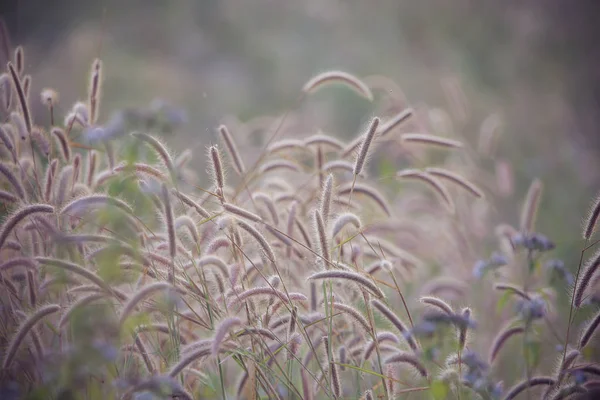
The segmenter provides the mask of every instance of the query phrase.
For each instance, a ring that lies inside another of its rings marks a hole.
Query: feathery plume
[[[81,276],[86,279],[93,283],[98,287],[111,294],[116,293],[112,288],[97,275],[87,269],[83,268],[76,264],[66,261],[56,259],[52,258],[42,257],[35,257],[36,261],[43,265],[57,268],[68,271]]]
[[[62,129],[54,126],[51,130],[51,134],[57,142],[61,151],[61,154],[65,162],[69,162],[71,157],[71,148],[67,137],[65,133]]]
[[[170,195],[169,190],[165,184],[163,183],[161,187],[162,200],[164,207],[164,212],[167,231],[168,236],[169,250],[169,254],[171,258],[171,267],[169,271],[168,281],[174,286],[175,278],[175,268],[174,259],[177,254],[177,248],[175,230],[173,211],[171,205]]]
[[[31,133],[31,129],[32,125],[31,116],[26,96],[20,81],[19,76],[12,63],[8,61],[8,68],[11,76],[12,82],[18,97],[22,114],[23,114],[23,120],[28,134]]]
[[[468,322],[459,326],[458,339],[459,347],[461,351],[464,349],[467,342],[468,334]],[[470,321],[472,312],[469,307],[464,307],[461,314],[464,321]]]
[[[67,322],[68,323],[73,313],[77,310],[97,300],[102,299],[106,297],[106,293],[101,292],[99,293],[93,293],[89,295],[83,297],[72,303],[66,311],[64,312],[59,321],[58,326],[61,330]]]
[[[54,190],[54,202],[56,206],[60,206],[64,203],[66,198],[70,198],[72,195],[71,189],[73,188],[73,174],[74,170],[72,165],[67,165],[62,168],[58,177],[58,184]]]
[[[17,162],[16,152],[15,150],[15,146],[13,142],[13,135],[6,131],[5,126],[4,126],[0,124],[0,139],[7,149],[8,149],[12,156],[15,163]]]
[[[579,342],[579,347],[580,349],[585,347],[593,336],[597,329],[600,324],[600,311],[598,311],[589,321],[582,330]]]
[[[222,320],[216,328],[215,333],[212,340],[211,351],[211,355],[215,356],[219,353],[222,342],[228,332],[235,326],[241,325],[242,321],[237,317],[227,317]]]
[[[350,88],[371,102],[373,99],[373,94],[367,85],[355,76],[345,72],[339,71],[328,71],[317,75],[310,79],[303,87],[302,91],[305,93],[312,93],[329,84],[336,83],[341,83]]]
[[[576,394],[583,394],[588,393],[588,390],[576,383],[574,384],[563,387],[556,391],[556,393],[549,400],[560,400],[564,399],[571,398],[571,395]]]
[[[439,309],[445,313],[449,315],[455,314],[451,306],[441,299],[437,297],[431,296],[424,296],[419,299],[422,303],[433,306]]]
[[[50,155],[51,147],[50,142],[46,136],[42,128],[33,125],[31,135],[31,139],[42,154],[47,157]]]
[[[16,66],[16,72],[17,70],[19,76],[22,76],[23,73],[25,68],[24,51],[23,47],[18,45],[15,49],[14,54],[14,58]]]
[[[293,292],[289,292],[289,298],[286,293],[270,287],[253,287],[255,288],[248,289],[235,295],[232,303],[240,303],[252,297],[258,296],[267,297],[276,297],[285,302],[294,301],[304,301],[308,300],[304,294]]]
[[[349,280],[368,290],[380,299],[386,296],[379,287],[366,277],[358,273],[349,271],[341,270],[328,270],[315,273],[309,276],[306,280],[334,279],[338,279]],[[383,305],[382,303],[379,304]]]
[[[193,157],[193,153],[190,149],[186,149],[178,155],[174,161],[176,169],[182,169],[186,167],[192,159]]]
[[[302,140],[296,139],[284,139],[271,143],[267,148],[268,153],[274,153],[290,149],[297,149],[306,150],[306,145]]]
[[[0,162],[0,173],[6,177],[6,178],[12,186],[17,196],[22,200],[27,200],[26,194],[25,190],[20,181],[7,164]]]
[[[229,271],[227,265],[224,260],[216,256],[206,255],[197,260],[197,264],[200,268],[208,265],[212,265],[217,267],[220,272],[224,277],[229,278]]]
[[[235,333],[233,336],[238,337],[242,337],[248,335],[258,335],[263,336],[268,339],[271,340],[278,340],[278,337],[271,331],[267,329],[261,328],[254,328],[248,327],[250,328],[245,328]]]
[[[384,304],[378,300],[374,299],[370,302],[376,309],[390,321],[404,336],[411,349],[416,350],[417,346],[413,338],[403,322]]]
[[[451,139],[445,138],[438,136],[428,134],[412,133],[406,133],[401,136],[402,143],[413,143],[430,145],[437,146],[445,148],[461,148],[463,147],[462,143]]]
[[[330,216],[331,203],[334,180],[333,175],[329,174],[327,177],[323,185],[321,193],[320,202],[320,208],[319,210],[323,219],[324,225],[327,226]]]
[[[175,229],[177,230],[181,228],[186,228],[194,243],[196,246],[200,241],[200,237],[195,223],[193,219],[187,215],[181,215],[175,219],[174,224]]]
[[[17,331],[13,336],[7,348],[2,366],[6,370],[11,364],[20,344],[27,335],[41,319],[60,310],[60,306],[56,304],[51,304],[40,308],[23,322],[17,330]]]
[[[368,333],[372,332],[369,322],[367,320],[358,310],[351,306],[338,302],[333,302],[332,304],[333,308],[337,309],[346,313],[356,322],[358,327]]]
[[[290,207],[288,214],[288,217],[286,233],[288,237],[293,237],[295,223],[296,219],[297,209],[297,204],[295,201]],[[287,248],[287,254],[286,252],[287,257],[291,257],[292,252],[292,248],[291,243],[289,244]]]
[[[366,272],[371,275],[375,274],[377,272],[382,269],[384,270],[391,271],[393,267],[393,265],[390,261],[381,259],[376,261],[371,264],[366,268]]]
[[[171,177],[175,177],[176,173],[173,161],[171,156],[168,150],[164,144],[154,137],[148,134],[139,132],[135,132],[131,134],[131,135],[140,140],[144,141],[153,148],[160,157],[162,161],[170,173]]]
[[[167,373],[168,376],[173,377],[177,376],[180,372],[193,362],[199,359],[207,356],[211,354],[211,348],[202,348],[202,347],[192,351],[188,354],[181,358],[177,364],[173,365]]]
[[[165,181],[165,175],[160,171],[154,167],[147,164],[141,163],[133,163],[131,164],[124,164],[118,165],[113,168],[113,172],[117,173],[124,172],[134,172],[141,175],[148,175],[161,181]]]
[[[89,109],[90,113],[89,124],[95,124],[97,120],[99,112],[99,104],[101,95],[102,73],[102,63],[100,59],[96,58],[92,63],[92,67],[90,79],[89,94]]]
[[[344,158],[357,153],[357,150],[361,145],[363,141],[363,136],[358,136],[350,142],[351,143],[346,144],[341,153],[341,157]],[[354,169],[354,164],[353,166],[353,171]]]
[[[400,352],[391,356],[384,361],[385,364],[406,363],[412,366],[418,371],[421,376],[426,378],[428,376],[427,371],[425,367],[414,355],[404,352]]]
[[[310,283],[310,304],[311,308],[310,308],[312,312],[316,312],[318,301],[318,296],[317,292],[316,283],[312,281]]]
[[[349,224],[353,225],[356,229],[360,229],[362,224],[359,218],[355,214],[351,213],[343,213],[337,217],[333,224],[332,233],[332,237],[335,237],[345,226]]]
[[[331,147],[335,150],[341,150],[344,145],[341,141],[331,136],[323,134],[314,134],[303,140],[304,146],[327,146]]]
[[[450,212],[454,212],[454,203],[447,189],[439,180],[429,173],[413,169],[406,169],[397,172],[396,176],[399,178],[404,178],[415,179],[426,184],[431,188],[442,198]]]
[[[9,110],[12,102],[12,88],[10,75],[6,73],[2,73],[0,76],[0,102],[1,102],[0,106],[4,108],[4,110]]]
[[[365,184],[359,183],[355,183],[352,187],[352,183],[348,183],[339,188],[338,193],[340,195],[349,194],[351,191],[355,194],[362,194],[370,198],[377,203],[382,210],[389,216],[391,216],[390,208],[387,202],[381,193],[380,193],[375,189]]]
[[[298,306],[293,306],[288,327],[288,338],[290,338],[296,331],[296,322],[298,310]]]
[[[258,171],[262,174],[272,171],[277,170],[283,169],[284,170],[288,170],[296,172],[300,171],[299,165],[291,161],[283,159],[276,159],[263,163]]]
[[[209,149],[210,159],[211,157],[213,180],[215,185],[222,193],[224,185],[224,171],[222,165],[220,153],[217,146],[210,146]]]
[[[385,121],[382,125],[378,131],[379,135],[382,137],[386,135],[392,131],[396,128],[401,126],[405,122],[414,115],[414,110],[411,108],[406,108],[397,114],[393,117]]]
[[[340,364],[345,364],[347,363],[347,354],[346,347],[342,345],[338,349],[338,357]],[[340,369],[343,371],[345,371],[345,366],[341,365],[340,365]]]
[[[18,201],[19,199],[11,193],[3,190],[0,190],[0,200],[11,203],[14,203]]]
[[[44,204],[30,204],[14,212],[14,213],[7,217],[3,224],[0,227],[0,248],[1,250],[10,234],[17,225],[25,218],[34,214],[45,213],[50,213],[54,212],[54,208],[50,205]]]
[[[312,242],[307,230],[303,223],[300,219],[296,218],[296,226],[300,232],[302,236],[302,237],[306,244],[308,248],[312,248]]]
[[[220,248],[225,247],[229,247],[230,245],[230,241],[227,237],[223,236],[215,237],[212,241],[207,244],[205,250],[207,254],[212,254],[217,252]]]
[[[490,364],[493,363],[500,350],[506,341],[514,335],[524,333],[526,329],[522,326],[507,326],[499,332],[496,336],[493,341],[490,349],[489,360]]]
[[[188,196],[184,194],[179,191],[174,190],[173,192],[183,203],[192,208],[200,215],[204,218],[209,219],[212,215],[199,204],[193,200]]]
[[[542,183],[539,179],[535,179],[530,186],[527,195],[523,204],[520,220],[520,228],[523,233],[529,233],[533,231],[538,207],[540,202],[543,187]]]
[[[163,291],[169,289],[173,287],[172,285],[166,282],[155,282],[145,286],[141,289],[134,293],[124,305],[121,312],[119,319],[119,324],[122,326],[125,321],[128,317],[134,310],[138,304],[144,300],[147,297],[153,294],[158,291]]]
[[[332,172],[337,170],[344,171],[348,172],[353,174],[354,170],[354,164],[348,161],[344,160],[333,160],[323,164],[322,169],[325,172]],[[364,171],[358,175],[364,177],[365,175]]]
[[[218,129],[220,133],[232,159],[234,168],[239,175],[243,175],[245,172],[245,167],[240,154],[234,141],[228,129],[225,125],[220,125]]]
[[[529,300],[532,298],[525,292],[521,289],[514,285],[505,283],[499,283],[494,285],[494,289],[496,290],[503,291],[508,291],[517,295],[524,299]]]
[[[600,215],[600,194],[596,196],[596,198],[591,206],[587,216],[583,224],[583,239],[589,239],[592,235],[596,229],[597,222]]]
[[[425,169],[426,172],[434,176],[447,180],[456,184],[462,187],[476,197],[480,198],[484,198],[483,192],[475,185],[463,177],[455,173],[442,168],[437,168],[431,167]]]
[[[270,262],[275,263],[276,261],[276,257],[274,251],[265,238],[257,229],[242,220],[237,220],[237,225],[252,236],[258,243],[262,249],[262,250],[269,260]]]
[[[57,92],[53,89],[49,88],[45,88],[41,91],[40,95],[40,98],[42,103],[49,107],[52,107],[58,103],[58,101],[59,97]]]
[[[72,215],[76,215],[82,212],[89,211],[89,207],[102,206],[106,206],[108,205],[116,207],[129,214],[133,214],[133,211],[129,205],[123,201],[117,198],[106,195],[97,194],[87,196],[78,198],[65,205],[60,212],[60,214]]]
[[[22,257],[16,257],[3,262],[0,266],[0,272],[5,272],[13,268],[21,266],[29,270],[38,273],[38,266],[34,259]]]
[[[325,224],[323,220],[322,216],[319,210],[314,210],[314,220],[316,236],[317,240],[319,244],[320,255],[326,262],[330,261],[330,252],[329,245],[325,231]]]
[[[377,344],[388,341],[394,343],[399,343],[399,339],[396,335],[391,332],[379,332],[376,337],[376,340],[372,340],[367,343],[365,348],[364,348],[362,360],[364,361],[369,359],[371,355]]]
[[[36,279],[32,271],[30,270],[29,270],[26,272],[27,276],[27,282],[29,297],[29,303],[32,308],[36,306],[37,295],[36,290]]]
[[[560,386],[564,377],[566,373],[568,373],[570,368],[574,364],[581,354],[579,350],[575,349],[571,349],[564,356],[564,361],[562,353],[559,357],[555,375],[557,382],[556,386]],[[544,395],[546,396],[552,392],[553,387],[551,385],[546,391]]]
[[[72,162],[73,170],[73,182],[77,182],[78,181],[81,170],[81,156],[80,154],[76,154],[73,158],[73,164]]]
[[[341,388],[341,384],[339,376],[338,366],[334,359],[333,355],[332,354],[332,359],[329,363],[330,374],[331,378],[332,391],[334,396],[334,398],[340,398],[342,392]]]
[[[85,183],[86,181],[87,186],[92,187],[93,182],[96,168],[96,165],[97,155],[95,151],[89,151],[88,154],[87,179],[86,177]]]
[[[364,166],[369,150],[370,146],[377,131],[378,126],[380,121],[376,116],[372,121],[366,134],[365,135],[355,161],[354,168],[353,172],[355,176],[360,174]]]
[[[25,75],[22,79],[22,84],[24,93],[26,98],[27,98],[28,100],[30,91],[31,83],[31,76],[29,75]]]
[[[542,385],[552,385],[555,383],[555,379],[551,377],[543,376],[538,376],[527,379],[518,383],[507,391],[502,400],[511,400],[515,398],[519,394],[530,387]]]
[[[314,400],[314,393],[313,389],[309,383],[309,376],[307,371],[304,367],[300,369],[302,385],[304,399],[307,400]]]
[[[249,211],[235,205],[227,202],[223,202],[222,206],[227,212],[252,221],[255,222],[262,222],[262,218],[259,216]]]
[[[269,212],[272,220],[276,226],[279,222],[279,217],[276,209],[275,204],[270,196],[265,193],[261,192],[256,192],[251,196],[255,202],[260,202],[264,204]]]

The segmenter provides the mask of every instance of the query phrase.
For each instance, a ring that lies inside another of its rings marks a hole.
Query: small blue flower
[[[545,301],[541,297],[537,296],[527,300],[528,299],[523,299],[516,304],[517,312],[521,315],[524,320],[529,321],[542,318],[546,315],[547,310]]]
[[[474,267],[473,268],[473,276],[478,279],[480,279],[483,277],[486,270],[487,265],[486,261],[482,260],[480,260],[476,262]]]
[[[476,262],[473,268],[473,276],[478,279],[482,278],[488,270],[495,269],[508,264],[508,259],[502,253],[494,252],[488,260],[480,260]]]
[[[544,268],[550,272],[552,276],[556,276],[563,280],[569,285],[573,285],[574,281],[573,275],[567,270],[565,266],[563,261],[556,259],[551,259],[544,264]]]
[[[522,247],[529,250],[534,251],[542,251],[540,252],[548,251],[554,249],[555,245],[551,240],[544,235],[538,233],[526,234],[519,233],[519,234],[514,235],[511,239],[513,246],[518,247]]]
[[[586,376],[585,375],[582,371],[578,370],[577,370],[573,372],[572,375],[575,379],[576,384],[580,385],[586,382],[587,380]]]
[[[494,252],[490,258],[488,262],[490,266],[494,267],[498,267],[503,266],[508,264],[508,261],[507,257],[500,253],[496,252]]]
[[[98,350],[101,355],[105,360],[109,362],[115,362],[118,356],[118,351],[116,347],[109,343],[102,341],[97,341],[93,343],[93,347]]]
[[[557,353],[563,352],[564,348],[565,347],[561,344],[557,344],[556,346],[555,344],[555,349]]]

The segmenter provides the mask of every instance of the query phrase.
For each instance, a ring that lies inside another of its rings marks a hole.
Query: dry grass
[[[2,157],[1,179],[4,217],[0,230],[0,305],[1,389],[33,398],[134,398],[142,392],[177,398],[403,398],[414,391],[413,398],[509,399],[520,395],[533,398],[543,393],[558,398],[587,391],[600,374],[589,349],[600,319],[596,313],[577,338],[569,338],[571,319],[555,311],[564,308],[565,296],[557,296],[551,284],[558,272],[558,289],[569,287],[569,271],[548,256],[555,244],[535,230],[536,212],[541,199],[541,182],[535,181],[522,208],[520,228],[500,227],[495,252],[483,250],[495,227],[485,222],[490,212],[492,188],[476,185],[486,173],[475,166],[473,150],[456,138],[440,136],[428,129],[431,120],[354,76],[339,72],[318,76],[304,87],[303,101],[310,101],[311,92],[335,84],[347,84],[372,104],[376,116],[364,136],[344,145],[324,134],[300,139],[301,132],[280,128],[293,112],[271,121],[265,147],[252,166],[236,146],[236,132],[220,127],[233,175],[218,146],[208,146],[206,163],[213,186],[200,189],[198,172],[189,167],[190,155],[175,156],[155,135],[121,131],[106,121],[98,121],[101,88],[100,59],[92,67],[87,103],[79,102],[65,115],[63,127],[32,120],[27,105],[32,100],[22,88],[23,72],[9,64],[13,103],[2,105]],[[419,165],[385,176],[367,177],[365,160],[383,146],[399,148]],[[598,278],[596,258],[591,260],[580,283],[575,279],[577,308],[599,307],[593,287]],[[33,125],[40,136],[52,131],[59,146],[41,146],[43,139],[32,140]],[[460,115],[467,113],[466,97],[456,95]],[[436,154],[436,165],[421,165],[425,154]],[[428,185],[416,185],[393,177],[414,177]],[[446,206],[432,199],[441,196]],[[559,368],[549,368],[556,358]]]

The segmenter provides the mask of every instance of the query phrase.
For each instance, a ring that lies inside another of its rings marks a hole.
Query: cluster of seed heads
[[[415,240],[429,217],[434,215],[436,231],[464,216],[470,205],[486,201],[483,189],[447,164],[398,170],[396,184],[412,188],[405,180],[415,180],[413,209],[426,208],[421,219],[402,210],[408,205],[367,177],[368,161],[384,141],[406,150],[464,151],[460,140],[430,132],[418,110],[405,106],[391,115],[383,109],[357,138],[348,143],[321,133],[294,139],[278,138],[276,133],[253,165],[245,162],[238,131],[221,124],[216,130],[223,145],[208,146],[207,157],[211,185],[200,190],[187,153],[177,157],[153,133],[137,132],[115,139],[101,121],[102,61],[93,60],[86,101],[77,102],[62,120],[55,117],[58,93],[45,88],[39,97],[50,115],[34,117],[30,107],[31,76],[25,74],[23,49],[19,47],[0,78],[2,124],[0,128],[0,193],[4,216],[0,226],[1,340],[1,385],[9,381],[21,396],[47,384],[52,398],[67,393],[86,393],[93,381],[113,383],[93,387],[108,397],[128,399],[143,391],[180,398],[196,398],[212,377],[218,377],[214,397],[315,399],[320,398],[397,398],[400,394],[438,389],[463,398],[513,398],[536,387],[545,387],[545,397],[559,399],[590,390],[600,368],[584,361],[584,352],[600,325],[599,312],[582,329],[576,343],[565,342],[557,371],[546,371],[531,358],[528,343],[536,341],[540,329],[552,329],[553,311],[537,261],[555,246],[534,228],[543,185],[536,179],[525,199],[519,229],[508,226],[496,230],[504,247],[465,276],[474,285],[489,285],[486,275],[493,269],[496,297],[512,303],[515,311],[493,339],[484,334],[477,340],[479,307],[455,307],[468,299],[465,283],[445,277],[428,280],[420,295],[407,283],[428,278],[428,264],[440,262],[428,252],[438,244],[424,239],[423,247],[402,239],[402,230]],[[344,85],[376,105],[380,79],[362,79],[342,71],[330,71],[310,79],[302,89],[305,96],[335,84]],[[517,350],[525,379],[504,391],[494,368],[507,348],[524,337],[524,349]],[[589,305],[600,262],[600,252],[589,259],[575,280],[572,304],[579,309]],[[589,241],[597,227],[600,201],[596,201],[584,228],[584,238]],[[57,377],[56,362],[66,366],[90,361],[105,365],[104,369],[88,365]],[[507,269],[518,264],[523,251],[528,255],[525,281]],[[138,148],[138,159],[132,160],[124,154],[128,146]],[[463,118],[468,114],[459,94],[455,106]],[[430,190],[442,203],[429,202]],[[476,350],[484,346],[488,349],[485,359]]]

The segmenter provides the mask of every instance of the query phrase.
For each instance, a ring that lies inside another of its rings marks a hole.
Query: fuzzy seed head
[[[359,151],[355,161],[354,168],[353,172],[355,176],[361,173],[367,158],[370,147],[378,128],[380,122],[379,118],[375,117],[372,121],[367,132],[364,137]]]
[[[224,186],[224,173],[221,160],[220,152],[216,146],[209,147],[209,152],[212,165],[212,170],[214,185],[222,191]]]

